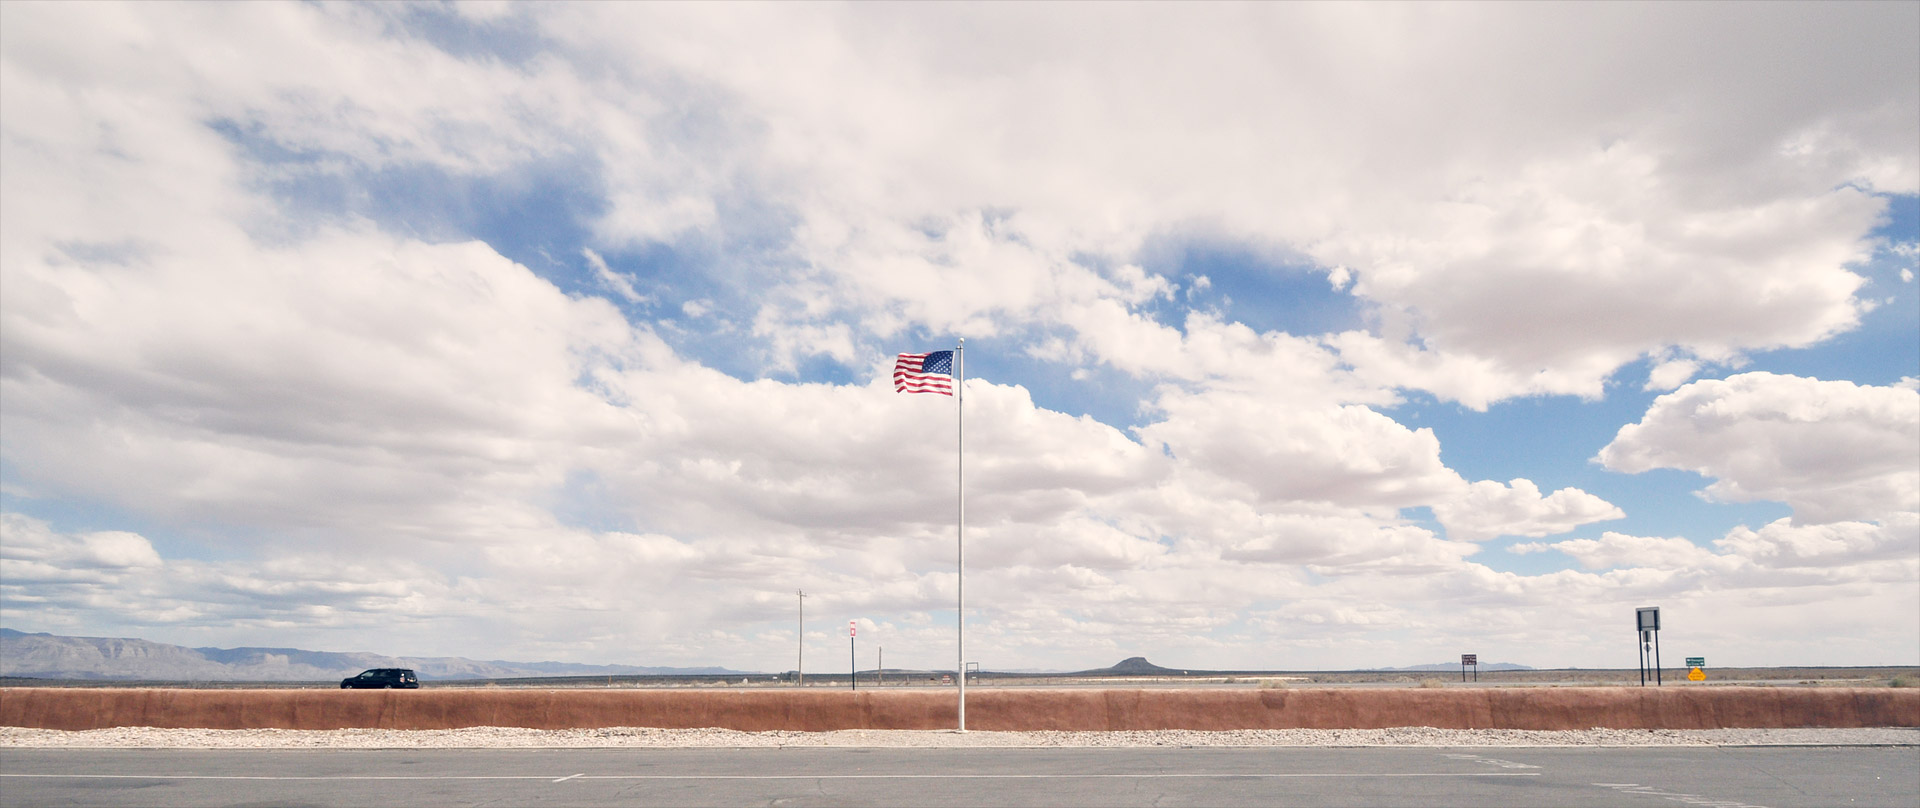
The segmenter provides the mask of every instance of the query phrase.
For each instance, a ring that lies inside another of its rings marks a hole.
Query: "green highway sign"
[[[1688,657],[1686,660],[1686,667],[1692,668],[1703,667],[1705,666],[1705,661],[1704,657]]]

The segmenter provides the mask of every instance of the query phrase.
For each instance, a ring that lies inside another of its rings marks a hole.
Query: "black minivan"
[[[355,676],[342,680],[340,685],[341,689],[375,689],[404,688],[413,689],[419,687],[415,672],[410,669],[392,668],[369,669]]]

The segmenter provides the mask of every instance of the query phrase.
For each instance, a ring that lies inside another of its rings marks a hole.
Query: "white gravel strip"
[[[1817,746],[1889,745],[1920,746],[1920,728],[1816,729],[1627,730],[1599,729],[1569,731],[1465,730],[1418,727],[1385,729],[1192,731],[1188,730],[1092,732],[1037,731],[1031,732],[873,730],[745,732],[721,729],[614,728],[559,730],[489,727],[425,731],[351,729],[330,731],[125,728],[71,731],[0,727],[0,747],[140,748],[389,749],[426,748],[733,748],[802,747],[1517,747],[1600,746],[1739,746],[1762,745]]]

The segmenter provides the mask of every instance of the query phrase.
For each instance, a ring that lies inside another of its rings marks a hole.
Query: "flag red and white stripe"
[[[898,355],[893,375],[896,392],[917,393],[934,393],[953,396],[953,351],[937,351],[927,353],[903,353]]]

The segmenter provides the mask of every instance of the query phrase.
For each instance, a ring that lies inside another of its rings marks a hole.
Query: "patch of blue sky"
[[[1156,382],[1131,375],[1099,361],[1071,364],[1032,355],[1026,348],[1049,337],[1045,334],[1021,331],[967,340],[967,375],[1002,385],[1017,385],[1026,388],[1037,407],[1078,417],[1085,416],[1124,431],[1152,421],[1151,414],[1144,408]],[[918,342],[897,352],[952,348],[951,338]]]
[[[1863,314],[1857,327],[1810,347],[1757,353],[1743,370],[1757,370],[1831,380],[1846,380],[1860,384],[1889,385],[1907,377],[1920,376],[1920,277],[1914,250],[1920,239],[1920,195],[1890,196],[1886,219],[1872,234],[1883,243],[1871,260],[1854,269],[1869,280],[1856,294],[1874,306]]]
[[[591,471],[575,469],[569,472],[564,481],[550,493],[544,505],[561,524],[595,533],[636,531],[635,522],[618,492],[610,491],[599,475]]]
[[[1411,428],[1432,428],[1440,442],[1442,461],[1470,481],[1529,479],[1545,493],[1573,486],[1620,506],[1626,517],[1590,524],[1563,535],[1536,539],[1549,542],[1571,538],[1596,538],[1606,530],[1641,536],[1682,537],[1704,546],[1739,525],[1758,527],[1790,513],[1786,505],[1774,502],[1733,503],[1709,502],[1696,493],[1713,481],[1691,471],[1660,469],[1634,474],[1611,471],[1592,459],[1625,425],[1638,422],[1660,392],[1639,389],[1649,364],[1643,361],[1622,369],[1616,376],[1632,383],[1611,385],[1604,400],[1591,401],[1565,396],[1524,398],[1498,403],[1481,413],[1419,393],[1409,393],[1402,406],[1382,411]],[[1552,571],[1525,557],[1484,551],[1473,559],[1495,569],[1522,572]]]
[[[1682,537],[1706,547],[1736,526],[1758,527],[1791,514],[1789,506],[1776,502],[1728,503],[1707,501],[1696,493],[1713,481],[1693,472],[1663,468],[1631,475],[1608,470],[1591,460],[1626,424],[1638,422],[1662,391],[1642,390],[1651,363],[1643,360],[1618,370],[1603,400],[1587,401],[1572,397],[1524,398],[1496,404],[1482,414],[1411,392],[1401,406],[1382,411],[1412,428],[1432,427],[1441,443],[1443,461],[1470,480],[1530,478],[1545,492],[1573,485],[1625,509],[1626,518],[1586,525],[1563,535],[1537,539],[1505,538],[1491,542],[1473,560],[1498,570],[1537,574],[1564,568],[1568,559],[1556,552],[1521,555],[1503,549],[1519,542],[1596,538],[1608,531],[1644,536]],[[1891,196],[1887,219],[1874,234],[1887,245],[1867,264],[1856,269],[1870,279],[1860,296],[1877,302],[1854,329],[1808,347],[1754,353],[1738,368],[1707,367],[1700,378],[1718,378],[1752,370],[1884,386],[1920,373],[1920,295],[1901,270],[1912,271],[1913,257],[1892,247],[1920,240],[1920,196]]]
[[[388,13],[387,20],[392,31],[425,41],[449,55],[468,61],[496,60],[511,65],[524,65],[545,49],[546,43],[532,17],[524,14],[510,14],[478,18],[462,14],[453,6],[434,4],[402,3],[382,6]]]
[[[1602,572],[1598,570],[1585,570],[1571,557],[1552,549],[1537,552],[1517,553],[1509,549],[1516,545],[1531,543],[1550,543],[1577,538],[1598,538],[1597,532],[1594,536],[1568,535],[1543,538],[1505,537],[1480,544],[1480,551],[1466,559],[1494,571],[1530,577],[1555,574],[1570,569],[1585,572]]]
[[[1185,333],[1189,315],[1199,310],[1259,331],[1311,335],[1363,327],[1364,305],[1349,294],[1333,289],[1324,270],[1303,259],[1245,245],[1169,236],[1149,243],[1137,256],[1142,268],[1175,284],[1173,299],[1157,298],[1142,303],[1136,310],[1162,325]],[[982,369],[999,381],[1024,385],[1040,407],[1073,415],[1088,415],[1115,428],[1130,429],[1157,420],[1150,406],[1154,388],[1166,380],[1136,377],[1099,361],[1070,366],[1029,355],[1022,346],[1046,341],[1047,334],[1021,333],[1006,336],[1003,352],[988,342],[994,365]],[[1104,272],[1113,268],[1098,256],[1074,256],[1075,260]]]
[[[1446,530],[1428,505],[1400,509],[1399,518],[1403,523],[1429,531],[1436,537],[1447,538]],[[1479,542],[1479,553],[1468,557],[1470,561],[1484,564],[1498,571],[1522,571],[1513,569],[1510,565],[1486,564],[1490,545],[1501,540],[1496,538],[1493,542]],[[1539,571],[1550,572],[1560,566],[1547,566]],[[1532,572],[1522,572],[1522,574],[1536,574]]]
[[[708,270],[725,259],[711,244],[697,239],[683,239],[673,242],[652,242],[640,245],[595,249],[610,271],[627,280],[644,301],[640,303],[629,301],[599,277],[582,250],[594,248],[583,242],[564,257],[567,268],[563,274],[581,287],[584,293],[606,297],[638,319],[669,321],[677,328],[684,329],[693,327],[687,320],[696,319],[685,309],[689,302],[708,301],[720,312],[730,314],[739,307],[737,285],[728,283],[724,276]]]
[[[1614,437],[1620,427],[1639,420],[1658,393],[1640,390],[1637,385],[1610,385],[1605,399],[1587,400],[1569,396],[1549,396],[1512,399],[1493,404],[1485,412],[1477,412],[1456,403],[1439,401],[1426,392],[1405,391],[1401,405],[1380,410],[1410,428],[1432,428],[1439,439],[1442,461],[1469,479],[1507,480],[1524,476],[1549,489],[1571,484],[1555,478],[1573,471],[1584,477],[1607,472],[1588,462]],[[1644,370],[1645,361],[1620,371],[1622,376],[1633,377],[1635,368]]]
[[[1540,541],[1551,542],[1571,537],[1554,537],[1546,539],[1517,539],[1503,538],[1477,543],[1478,551],[1466,557],[1467,562],[1481,565],[1493,571],[1531,577],[1555,573],[1566,569],[1574,563],[1569,557],[1553,551],[1539,553],[1517,554],[1504,549],[1510,545],[1525,542]]]
[[[630,244],[588,243],[586,237],[568,255],[570,274],[580,292],[605,297],[623,309],[632,322],[648,325],[680,354],[739,379],[786,378],[842,383],[855,382],[853,370],[805,356],[798,374],[769,371],[764,345],[753,336],[753,323],[768,299],[765,291],[806,271],[791,254],[791,234],[799,219],[794,212],[750,193],[736,191],[714,199],[715,214],[712,226],[684,231],[667,240]],[[643,301],[631,301],[599,276],[581,249],[594,249],[610,271],[626,279]]]
[[[763,290],[786,273],[775,256],[744,256],[722,253],[710,242],[691,239],[609,252],[602,256],[610,270],[633,279],[635,291],[646,297],[645,303],[631,304],[599,285],[593,292],[620,304],[633,322],[648,326],[682,356],[746,382],[763,378],[793,381],[862,384],[868,382],[866,366],[847,366],[818,353],[802,352],[791,369],[773,362],[769,343],[753,333],[756,318],[767,299]]]
[[[1749,363],[1733,372],[1761,371],[1829,380],[1843,380],[1865,385],[1892,385],[1907,377],[1920,376],[1920,310],[1920,303],[1910,291],[1899,296],[1893,304],[1885,304],[1866,314],[1857,328],[1807,348],[1772,351],[1752,356]]]
[[[1246,244],[1186,238],[1166,238],[1151,243],[1141,250],[1141,267],[1181,285],[1175,300],[1158,302],[1147,308],[1165,325],[1183,329],[1187,311],[1197,309],[1217,312],[1224,320],[1241,323],[1259,332],[1283,332],[1300,337],[1358,329],[1365,326],[1365,305],[1346,291],[1333,289],[1325,269],[1300,256]]]
[[[873,381],[866,366],[851,366],[824,355],[803,356],[797,361],[794,377],[809,383],[852,386],[862,386]],[[902,350],[893,353],[909,352]]]
[[[72,535],[106,531],[132,532],[146,538],[164,560],[224,561],[246,558],[248,543],[215,534],[214,529],[203,525],[185,529],[157,517],[146,510],[129,510],[104,501],[81,497],[38,498],[15,493],[28,489],[19,482],[19,475],[11,462],[0,461],[0,510],[45,522],[53,532]]]
[[[209,124],[259,168],[257,184],[281,205],[281,218],[295,234],[361,217],[389,232],[438,244],[480,239],[502,254],[574,292],[584,287],[578,250],[590,238],[590,225],[606,207],[595,160],[583,154],[564,154],[527,162],[499,174],[461,175],[430,164],[407,164],[374,169],[324,152],[294,151],[249,127],[228,120]]]
[[[1792,513],[1789,507],[1779,502],[1729,503],[1709,502],[1694,493],[1710,482],[1691,472],[1658,469],[1631,475],[1609,473],[1614,479],[1580,487],[1623,507],[1627,518],[1583,525],[1565,533],[1535,538],[1506,535],[1483,543],[1481,552],[1468,559],[1496,571],[1527,575],[1548,574],[1568,569],[1596,572],[1605,570],[1586,570],[1568,556],[1554,549],[1524,553],[1513,552],[1513,546],[1532,543],[1550,545],[1558,542],[1583,539],[1599,539],[1608,532],[1644,537],[1683,538],[1709,551],[1720,552],[1714,543],[1735,527],[1746,526],[1755,529]],[[1634,566],[1628,561],[1619,567]]]
[[[393,232],[432,241],[478,239],[496,251],[572,293],[595,289],[597,283],[582,267],[580,249],[589,237],[589,223],[599,215],[604,201],[593,178],[590,160],[561,159],[525,164],[505,174],[480,177],[454,175],[426,166],[397,167],[354,178],[361,201],[356,211]]]
[[[1632,475],[1604,472],[1615,478],[1580,487],[1621,506],[1627,518],[1585,524],[1565,533],[1541,537],[1505,536],[1481,543],[1482,550],[1468,559],[1496,571],[1527,575],[1543,575],[1570,569],[1597,572],[1604,570],[1585,570],[1570,557],[1554,549],[1525,553],[1512,552],[1513,546],[1531,543],[1550,545],[1568,540],[1599,539],[1608,532],[1644,537],[1683,538],[1701,547],[1718,553],[1713,543],[1741,525],[1755,529],[1790,514],[1788,506],[1775,502],[1737,503],[1709,502],[1694,494],[1708,482],[1692,472],[1659,469]]]
[[[498,174],[465,176],[425,163],[366,169],[321,153],[294,152],[244,126],[224,121],[212,126],[261,168],[260,185],[279,202],[290,232],[299,236],[323,226],[364,218],[390,233],[434,243],[478,240],[572,295],[603,297],[622,309],[632,322],[657,326],[654,331],[683,354],[742,379],[763,377],[764,363],[742,344],[768,284],[793,270],[786,256],[794,215],[744,192],[716,199],[715,227],[683,233],[671,240],[609,247],[598,243],[593,226],[607,212],[597,159],[577,153],[530,161]],[[640,299],[634,301],[603,279],[582,251],[594,248],[613,273],[623,276]],[[845,372],[829,373],[829,378],[850,378]]]
[[[1874,232],[1874,236],[1892,241],[1911,243],[1920,238],[1920,194],[1888,194],[1884,196],[1888,204],[1881,223]]]
[[[1433,512],[1429,506],[1417,506],[1401,509],[1399,515],[1400,519],[1409,524],[1426,529],[1438,535],[1443,535],[1443,530]]]

